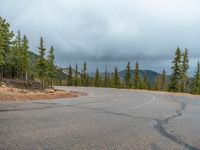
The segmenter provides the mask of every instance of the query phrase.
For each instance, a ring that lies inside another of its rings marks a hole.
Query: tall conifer
[[[56,70],[55,65],[55,55],[54,48],[52,45],[48,53],[47,60],[48,64],[47,65],[47,74],[50,79],[51,87],[53,87],[53,78],[54,80],[56,73],[56,72],[55,68]]]
[[[133,84],[135,89],[138,89],[140,85],[140,81],[139,70],[139,65],[137,60],[135,66],[134,75]]]
[[[97,67],[95,75],[94,85],[95,87],[99,87],[100,85],[100,81],[101,83],[100,79],[101,81],[99,71]]]
[[[200,96],[200,64],[198,61],[197,66],[196,72],[194,77],[193,86],[192,93],[195,94],[199,94]]]
[[[186,92],[186,90],[188,83],[188,74],[189,64],[188,51],[186,48],[183,54],[182,55],[181,73],[181,92]]]
[[[26,82],[26,86],[28,83],[28,73],[30,66],[29,62],[29,58],[28,49],[29,49],[28,40],[26,36],[24,34],[22,41],[22,75]]]
[[[131,71],[130,62],[128,62],[126,67],[125,78],[124,76],[125,82],[126,89],[127,88],[131,88]]]
[[[70,86],[74,85],[73,84],[73,80],[72,69],[71,64],[68,69],[67,81],[67,85]]]
[[[42,88],[44,88],[44,79],[46,75],[46,69],[47,69],[46,65],[46,61],[44,55],[45,57],[45,52],[46,50],[44,46],[44,42],[42,36],[40,39],[40,44],[38,48],[39,50],[39,56],[36,63],[36,70],[37,72],[41,82],[42,82]]]
[[[173,66],[172,64],[171,70],[172,68],[172,72],[171,79],[169,85],[169,91],[176,92],[180,91],[180,87],[181,71],[181,51],[179,47],[178,47],[175,53],[175,57],[173,61],[172,62]]]
[[[120,79],[118,69],[116,65],[114,68],[113,82],[113,86],[116,88],[120,88],[121,84],[120,83]]]

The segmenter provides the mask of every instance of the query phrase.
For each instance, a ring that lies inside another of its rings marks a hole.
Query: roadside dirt
[[[80,96],[84,96],[86,94],[77,92],[69,91],[65,91],[50,89],[41,90],[27,89],[22,89],[13,87],[1,86],[0,87],[0,101],[20,101],[37,100],[53,99],[66,98],[71,98]]]

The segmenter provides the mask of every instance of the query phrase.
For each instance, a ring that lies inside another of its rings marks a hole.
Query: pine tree
[[[67,85],[70,86],[74,85],[73,84],[73,80],[72,69],[71,64],[68,69],[67,81]]]
[[[155,84],[155,90],[160,91],[161,91],[162,87],[162,77],[163,76],[159,75],[156,77]]]
[[[165,91],[166,85],[166,73],[164,69],[163,70],[163,71],[161,75],[161,90],[164,91]]]
[[[89,78],[87,72],[87,65],[85,61],[84,64],[82,72],[82,85],[87,87],[89,84]]]
[[[171,80],[169,86],[169,91],[176,92],[180,91],[180,87],[181,71],[181,52],[179,47],[178,47],[175,53],[175,57],[173,61],[172,60],[172,64],[173,64],[171,68],[172,70]]]
[[[103,86],[105,87],[109,87],[109,74],[106,68],[104,74]]]
[[[16,60],[15,64],[16,62],[15,66],[16,66],[17,77],[22,79],[23,77],[23,73],[22,68],[23,62],[22,63],[23,59],[22,61],[23,57],[22,43],[21,34],[20,30],[18,30],[16,38],[16,49],[15,54]]]
[[[120,85],[120,79],[118,69],[116,65],[114,68],[114,73],[113,77],[114,75],[113,80],[113,86],[116,88],[120,88],[121,83]]]
[[[3,80],[3,67],[4,63],[3,52],[3,46],[2,48],[3,42],[2,43],[3,39],[1,32],[0,33],[0,71],[1,69],[0,74],[0,82],[4,81]],[[0,25],[0,29],[1,31],[1,27]]]
[[[78,65],[76,63],[75,72],[75,81],[74,82],[75,86],[78,86],[78,81],[79,83],[78,78]]]
[[[137,89],[139,88],[140,82],[139,70],[139,66],[138,61],[136,61],[134,74],[133,85],[134,83],[134,88]]]
[[[0,17],[0,67],[1,71],[0,75],[1,77],[1,81],[2,81],[4,76],[7,77],[8,77],[10,72],[11,72],[10,66],[11,60],[10,58],[11,48],[12,41],[10,40],[12,39],[14,34],[13,33],[9,28],[10,28],[9,22],[8,24],[6,21],[6,20]]]
[[[99,87],[101,83],[101,81],[99,71],[97,67],[95,75],[94,85],[95,87]]]
[[[143,82],[142,89],[149,89],[149,83],[147,74],[145,74],[144,77]]]
[[[22,42],[22,70],[23,78],[24,78],[26,82],[26,86],[28,83],[28,73],[30,66],[29,62],[29,58],[28,49],[29,49],[28,40],[26,36],[24,34]]]
[[[125,78],[124,76],[125,82],[126,89],[127,88],[131,88],[131,73],[130,62],[128,62],[126,69]]]
[[[53,86],[53,78],[54,80],[56,73],[56,72],[55,68],[56,70],[55,65],[55,54],[53,46],[52,45],[48,53],[47,62],[48,63],[47,68],[47,72],[49,79],[50,77],[51,89]]]
[[[192,93],[195,94],[199,94],[200,96],[200,64],[198,61],[197,66],[196,72],[194,77],[193,86]]]
[[[45,55],[45,50],[46,50],[44,46],[44,42],[42,36],[40,39],[40,46],[38,47],[39,51],[39,56],[36,63],[36,70],[40,79],[40,80],[42,83],[42,88],[44,88],[44,79],[46,75],[46,69],[47,69],[46,65],[46,61],[44,57]]]
[[[181,66],[181,92],[186,92],[186,90],[188,82],[188,74],[189,64],[188,51],[186,48],[185,51],[182,55],[183,58]]]

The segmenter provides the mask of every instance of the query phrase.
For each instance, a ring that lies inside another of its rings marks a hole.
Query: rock
[[[1,87],[6,88],[8,86],[4,85],[1,85]]]
[[[49,93],[54,93],[56,91],[53,89],[47,89],[46,92]]]
[[[20,90],[20,93],[28,93],[28,91],[26,90]]]
[[[2,82],[0,84],[1,87],[7,87],[6,83]]]

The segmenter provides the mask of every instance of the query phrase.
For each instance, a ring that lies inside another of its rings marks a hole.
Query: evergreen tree
[[[114,72],[110,72],[112,73],[107,77],[109,77],[109,81],[108,84],[109,82],[108,87],[112,87],[110,88],[114,87],[113,84],[114,76]]]
[[[113,86],[116,88],[120,88],[121,83],[120,85],[120,79],[118,69],[116,65],[114,68],[114,73],[113,77],[114,75],[113,80]]]
[[[16,59],[14,60],[16,61],[15,64],[17,76],[17,78],[21,78],[22,80],[23,76],[23,73],[22,68],[23,62],[22,58],[23,60],[23,56],[22,43],[21,34],[19,30],[18,30],[16,38],[16,42],[15,57]]]
[[[78,81],[79,83],[78,78],[78,65],[76,63],[75,72],[75,83],[74,81],[75,86],[78,86]]]
[[[164,69],[163,70],[163,71],[161,75],[161,90],[164,91],[165,91],[165,90],[166,86],[165,88],[166,84],[166,73]]]
[[[89,78],[87,72],[87,65],[85,61],[84,64],[82,74],[82,85],[84,86],[88,86],[89,84]]]
[[[51,88],[53,87],[53,80],[55,77],[56,72],[55,68],[56,70],[55,65],[55,55],[53,46],[52,45],[48,53],[47,61],[48,63],[47,67],[48,71],[47,69],[48,77],[50,78]]]
[[[139,66],[138,61],[136,61],[134,74],[133,85],[134,83],[134,88],[137,89],[139,88],[140,82],[139,70]]]
[[[173,64],[171,68],[172,70],[171,80],[169,86],[169,91],[176,92],[180,91],[180,87],[181,71],[181,52],[179,47],[178,47],[175,53],[175,57],[173,61],[172,60],[172,64]]]
[[[3,69],[4,61],[3,54],[3,50],[2,46],[3,42],[2,43],[3,40],[3,38],[0,31],[0,71],[1,69],[0,74],[0,82],[4,81],[3,80]],[[1,30],[1,25],[0,28]]]
[[[105,69],[104,78],[103,83],[104,81],[103,86],[105,87],[109,87],[109,74],[107,70],[108,69]]]
[[[1,74],[0,72],[1,76],[0,74],[1,78],[1,82],[2,81],[4,76],[7,77],[8,77],[11,70],[10,68],[11,58],[10,60],[11,46],[12,42],[11,39],[12,39],[14,34],[13,33],[9,28],[10,28],[9,22],[8,24],[6,21],[6,20],[0,17],[0,66]]]
[[[40,46],[38,47],[39,51],[39,56],[36,63],[36,70],[40,79],[40,80],[42,83],[42,88],[44,88],[44,79],[46,75],[46,67],[47,69],[46,65],[46,61],[44,57],[45,55],[45,50],[46,50],[44,46],[44,42],[42,36],[40,39]]]
[[[145,74],[143,80],[142,89],[149,89],[148,77],[147,74]]]
[[[186,90],[188,82],[188,74],[189,64],[188,51],[186,48],[185,51],[182,55],[183,58],[181,66],[182,66],[181,69],[181,92],[186,92]]]
[[[23,78],[24,78],[26,82],[26,86],[28,83],[28,73],[30,66],[29,62],[29,58],[28,49],[29,49],[28,40],[26,36],[24,34],[22,42],[22,70]]]
[[[127,88],[131,88],[131,73],[130,62],[128,62],[126,69],[125,78],[124,76],[125,82],[126,89]]]
[[[99,87],[101,83],[101,81],[99,71],[97,67],[95,75],[94,85],[95,87]]]
[[[161,91],[162,87],[162,76],[160,75],[156,77],[155,84],[155,90],[160,91]]]
[[[200,64],[198,61],[197,66],[196,72],[194,77],[193,86],[192,93],[195,94],[199,94],[200,96]]]
[[[72,68],[70,64],[68,71],[67,80],[67,84],[68,86],[72,86],[73,85],[73,81]]]

